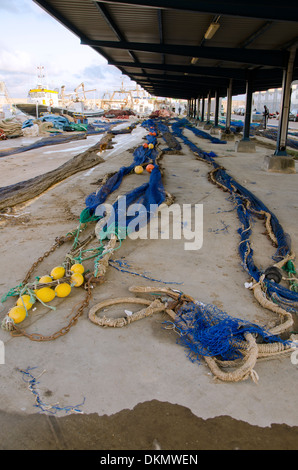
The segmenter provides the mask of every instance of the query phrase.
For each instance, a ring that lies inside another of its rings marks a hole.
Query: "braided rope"
[[[90,309],[89,313],[89,317],[90,321],[100,326],[105,327],[111,327],[116,328],[123,327],[131,323],[147,317],[165,310],[164,304],[157,299],[152,302],[147,300],[138,298],[130,297],[122,297],[124,298],[111,299],[103,301],[97,304]],[[99,318],[96,314],[101,310],[106,307],[119,304],[123,303],[134,304],[140,304],[148,306],[139,311],[131,314],[126,317],[116,318],[109,318],[105,316]]]
[[[119,328],[127,326],[134,322],[159,313],[166,312],[174,322],[179,317],[175,312],[180,302],[193,302],[192,298],[180,292],[164,287],[138,286],[133,286],[129,288],[130,292],[147,294],[158,293],[171,297],[176,305],[175,310],[171,308],[169,302],[158,298],[153,301],[136,297],[129,297],[113,298],[105,300],[93,306],[89,311],[89,320],[98,326],[105,327]],[[256,340],[252,334],[247,332],[244,336],[246,341],[239,341],[238,346],[243,354],[243,359],[236,359],[233,361],[221,361],[214,357],[204,357],[205,361],[215,378],[225,382],[238,382],[246,380],[250,378],[257,384],[259,377],[254,368],[258,360],[263,359],[269,359],[281,355],[287,354],[295,350],[291,345],[280,343],[269,343],[257,344]],[[97,316],[97,313],[105,308],[125,303],[146,305],[146,307],[125,317],[115,318],[108,317],[104,315],[103,317]],[[225,372],[224,368],[231,368],[235,370]],[[189,333],[188,334],[189,338],[194,341]],[[178,305],[175,301],[179,300]]]

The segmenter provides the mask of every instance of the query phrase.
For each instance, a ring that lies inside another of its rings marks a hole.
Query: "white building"
[[[275,88],[266,90],[262,91],[253,93],[253,108],[262,113],[264,110],[264,104],[268,107],[270,113],[275,113],[277,110],[280,114],[281,101],[282,99],[282,88]],[[292,85],[292,90],[290,110],[298,108],[298,83],[296,80]]]

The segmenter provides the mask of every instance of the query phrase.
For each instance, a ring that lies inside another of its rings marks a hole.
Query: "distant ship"
[[[87,110],[81,107],[74,109],[75,108],[70,109],[53,104],[44,104],[49,96],[54,91],[43,89],[38,89],[38,94],[40,94],[42,102],[29,103],[22,103],[14,104],[15,107],[24,113],[36,118],[42,117],[40,116],[47,113],[61,114],[68,115],[75,117],[79,117],[81,116],[87,118],[104,116],[105,111],[101,109],[97,110]],[[34,91],[30,89],[29,94]]]
[[[58,90],[49,89],[42,84],[42,79],[44,78],[43,71],[44,67],[42,66],[37,67],[39,72],[38,75],[38,82],[36,87],[29,90],[27,102],[14,104],[15,107],[24,113],[36,118],[37,118],[46,113],[53,113],[64,114],[76,117],[83,117],[87,118],[104,116],[103,115],[105,111],[102,109],[86,109],[83,100],[79,100],[77,90],[75,90],[77,97],[76,101],[71,103],[69,107],[67,105],[63,106],[59,103],[59,97]],[[83,88],[84,96],[85,96],[84,86]]]

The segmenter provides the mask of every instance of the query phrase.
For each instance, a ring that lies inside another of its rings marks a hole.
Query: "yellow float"
[[[24,307],[22,306],[15,306],[9,311],[8,315],[15,323],[19,323],[23,321],[26,317],[26,311]]]
[[[73,273],[71,276],[71,283],[76,287],[80,287],[84,282],[84,278],[82,274],[80,273]]]
[[[41,283],[48,283],[53,281],[52,277],[48,275],[45,275],[41,277],[40,278],[38,282]]]
[[[56,280],[62,278],[65,274],[65,268],[62,266],[58,266],[53,268],[50,274],[52,278]]]
[[[31,299],[30,295],[26,294],[24,295],[23,295],[17,300],[16,305],[19,306],[24,307],[28,310],[31,309],[31,308],[33,304],[31,301]]]
[[[143,172],[143,167],[140,165],[139,165],[135,167],[134,170],[136,174],[142,174]]]
[[[45,303],[49,302],[55,298],[55,291],[49,287],[45,287],[35,290],[35,294],[38,300]]]
[[[78,263],[75,264],[71,266],[70,271],[74,273],[78,273],[82,274],[84,271],[84,266],[82,264]]]
[[[61,298],[66,297],[70,294],[71,290],[71,288],[70,284],[66,283],[61,283],[56,286],[55,290],[57,297]]]

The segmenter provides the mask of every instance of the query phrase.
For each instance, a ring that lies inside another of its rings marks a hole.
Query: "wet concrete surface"
[[[156,400],[140,403],[131,410],[125,409],[111,416],[105,415],[99,417],[96,413],[88,415],[72,415],[61,417],[40,414],[22,415],[0,412],[1,427],[0,434],[0,450],[108,450],[162,450],[298,450],[298,427],[291,427],[284,424],[273,424],[269,427],[262,428],[227,416],[220,416],[204,420],[196,416],[186,407]]]

